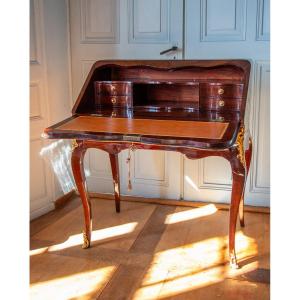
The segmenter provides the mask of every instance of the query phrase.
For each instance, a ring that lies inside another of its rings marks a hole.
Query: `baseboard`
[[[190,207],[201,207],[208,204],[211,204],[211,202],[202,202],[194,201],[176,200],[167,199],[153,198],[148,198],[133,196],[121,196],[121,201],[135,202],[139,202],[155,204],[170,205]],[[252,206],[245,205],[243,209],[247,212],[256,212],[270,214],[270,208],[268,207]],[[114,200],[114,195],[101,193],[89,192],[90,197],[97,198],[99,198],[109,200]],[[231,204],[213,203],[218,209],[223,210],[229,210]]]
[[[67,202],[71,201],[71,200],[75,195],[76,197],[76,193],[75,190],[71,190],[71,191],[66,194],[65,194],[54,201],[55,210],[56,209],[57,209],[65,205]]]
[[[30,213],[30,221],[31,221],[55,209],[55,207],[53,203],[48,203],[48,204],[42,207],[31,212]]]

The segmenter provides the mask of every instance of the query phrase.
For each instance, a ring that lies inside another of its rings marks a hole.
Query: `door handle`
[[[178,47],[176,46],[172,46],[171,48],[164,50],[160,52],[160,55],[166,54],[166,53],[178,50]]]

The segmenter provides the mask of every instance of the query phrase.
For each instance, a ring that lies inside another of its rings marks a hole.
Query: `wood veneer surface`
[[[222,139],[223,136],[229,124],[230,123],[211,122],[189,121],[177,121],[163,120],[141,119],[119,118],[98,117],[88,116],[79,116],[56,128],[60,130],[95,132],[130,134],[164,136],[168,136],[192,138]]]

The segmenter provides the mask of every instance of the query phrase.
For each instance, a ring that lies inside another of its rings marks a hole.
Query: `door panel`
[[[270,133],[269,124],[270,95],[269,68],[269,0],[248,1],[244,0],[226,0],[222,1],[212,0],[186,0],[185,59],[218,59],[243,58],[248,59],[252,62],[251,81],[250,81],[245,120],[253,138],[254,146],[252,160],[252,164],[246,189],[246,195],[245,200],[246,204],[269,206],[269,191],[270,187],[269,176],[270,167],[269,162]],[[206,158],[198,163],[184,159],[184,200],[228,202],[230,201],[231,177],[230,164],[221,158]]]
[[[221,1],[201,0],[187,0],[185,12],[186,13],[185,44],[185,59],[217,59],[244,58],[252,60],[269,60],[269,15],[265,11],[269,11],[269,1],[265,0],[256,1],[238,0],[225,0]],[[263,5],[258,4],[263,1]]]
[[[41,133],[48,123],[47,95],[46,88],[46,73],[45,66],[44,43],[44,36],[42,23],[43,19],[43,1],[30,0],[30,5],[30,215],[32,219],[54,208],[53,201],[52,203],[53,196],[52,175],[49,167],[39,153],[46,143],[41,137]]]
[[[183,15],[183,0],[157,0],[153,1],[137,0],[110,1],[106,0],[69,0],[70,11],[73,97],[74,102],[79,93],[88,72],[95,61],[102,59],[182,59]],[[132,191],[127,191],[128,175],[128,170],[126,162],[127,150],[119,154],[121,181],[121,193],[151,197],[180,198],[180,180],[182,173],[180,169],[181,156],[177,153],[169,153],[161,151],[137,151],[132,154],[131,171],[133,187]],[[86,160],[86,172],[89,191],[113,193],[111,173],[108,154],[98,150],[92,149],[87,151]],[[176,45],[180,50],[164,55],[158,54],[163,50],[170,48]]]
[[[270,192],[270,146],[269,142],[270,132],[270,102],[265,100],[270,99],[270,67],[269,62],[263,61],[258,61],[255,66],[255,78],[252,119],[251,126],[252,124],[252,133],[255,139],[253,160],[250,185],[250,193],[265,194],[267,197]]]

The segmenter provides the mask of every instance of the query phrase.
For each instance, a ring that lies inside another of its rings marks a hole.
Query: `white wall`
[[[55,141],[46,141],[40,138],[44,128],[70,115],[71,107],[70,84],[70,70],[69,39],[67,2],[62,0],[32,0],[31,21],[31,40],[30,83],[31,87],[30,92],[30,103],[32,112],[30,119],[30,125],[31,129],[30,138],[31,141],[30,146],[31,157],[30,166],[30,194],[31,218],[34,218],[54,208],[53,202],[64,193],[57,180],[46,154],[40,156],[40,152]]]
[[[44,15],[45,37],[45,46],[47,69],[48,99],[49,103],[49,126],[71,115],[71,110],[72,106],[71,95],[70,57],[69,46],[69,31],[68,8],[67,1],[61,0],[44,0]],[[56,176],[54,176],[55,184],[55,189],[53,201],[64,194],[58,181]]]

